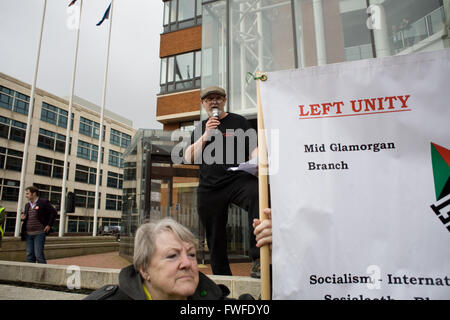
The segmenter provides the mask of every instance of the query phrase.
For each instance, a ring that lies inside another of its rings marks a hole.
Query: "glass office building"
[[[157,120],[164,123],[165,129],[180,128],[188,135],[193,127],[193,121],[207,118],[199,104],[199,89],[218,84],[226,89],[228,96],[227,111],[243,115],[256,127],[256,87],[250,76],[259,70],[266,72],[309,67],[425,51],[436,50],[450,47],[449,33],[450,0],[166,0],[164,4],[164,31],[161,37],[161,92],[158,98]],[[205,249],[204,232],[198,221],[196,191],[198,184],[198,168],[194,166],[182,166],[173,164],[170,154],[178,142],[171,140],[171,131],[139,130],[124,157],[123,205],[121,255],[132,256],[133,237],[138,226],[149,219],[170,216],[191,229],[200,240],[200,250]],[[248,256],[248,235],[247,212],[231,205],[229,212],[227,231],[230,258]]]
[[[287,69],[300,68],[372,58],[380,58],[388,56],[441,49],[449,46],[448,30],[446,30],[450,8],[450,1],[446,0],[258,0],[223,0],[209,1],[203,0],[201,88],[218,84],[228,89],[229,94],[228,105],[229,111],[241,114],[251,119],[256,117],[256,94],[255,81],[247,81],[250,72],[263,71],[267,72]]]

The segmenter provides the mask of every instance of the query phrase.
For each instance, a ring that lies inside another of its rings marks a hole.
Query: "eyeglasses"
[[[210,103],[214,101],[218,102],[219,103],[223,102],[224,100],[224,98],[222,97],[213,97],[209,98],[205,98],[204,100],[206,103]]]

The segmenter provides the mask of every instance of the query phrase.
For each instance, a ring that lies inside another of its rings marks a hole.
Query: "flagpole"
[[[80,0],[80,9],[77,30],[76,43],[74,63],[71,86],[71,90],[69,102],[68,119],[66,133],[64,163],[62,189],[61,199],[60,214],[59,233],[59,237],[63,236],[65,229],[66,198],[66,188],[68,165],[68,156],[70,144],[70,131],[71,119],[73,103],[74,90],[76,75],[77,64],[79,43],[79,38],[81,25],[81,21],[83,0]]]
[[[259,219],[262,221],[268,218],[264,211],[264,209],[269,207],[268,194],[268,163],[266,142],[265,129],[264,125],[260,93],[260,80],[264,81],[267,80],[267,76],[261,72],[257,72],[256,76],[257,102],[257,115],[258,137],[258,177],[259,199]],[[271,300],[271,292],[270,269],[271,259],[269,245],[264,245],[260,250],[261,283],[261,300]]]
[[[20,181],[18,202],[17,207],[16,217],[15,232],[14,236],[19,237],[20,233],[21,217],[20,219],[23,203],[24,187],[27,165],[28,150],[30,138],[31,130],[31,123],[34,106],[34,99],[37,79],[39,64],[43,32],[45,17],[46,10],[47,0],[44,0],[44,4],[43,9],[41,25],[39,41],[37,53],[37,57],[34,72],[34,77],[30,97],[30,101],[28,113],[27,124],[24,147],[22,164]]]
[[[103,135],[103,130],[104,114],[106,98],[108,72],[109,66],[110,50],[111,34],[113,18],[113,10],[114,0],[111,1],[111,6],[109,14],[110,20],[108,40],[107,51],[106,70],[105,68],[103,93],[101,111],[100,127],[99,142],[96,177],[95,197],[94,212],[93,236],[97,236],[98,212],[99,194],[100,172],[101,155]]]

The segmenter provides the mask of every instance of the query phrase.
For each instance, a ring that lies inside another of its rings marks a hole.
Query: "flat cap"
[[[201,99],[203,99],[207,96],[214,93],[215,94],[217,94],[226,97],[226,93],[224,89],[218,86],[211,86],[201,90]]]

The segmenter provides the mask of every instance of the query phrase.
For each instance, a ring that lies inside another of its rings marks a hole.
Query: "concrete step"
[[[95,290],[107,284],[118,284],[119,269],[113,269],[56,265],[27,263],[23,262],[5,261],[0,261],[0,282],[11,284],[16,283],[23,283],[45,285],[63,288]],[[233,276],[221,276],[209,275],[207,276],[217,283],[226,285],[230,290],[230,298],[236,298],[245,293],[250,293],[253,297],[258,298],[260,294],[260,280],[249,277]]]
[[[0,284],[0,300],[82,300],[86,295],[82,294],[70,293],[58,291],[50,290],[46,290],[34,288]]]
[[[46,259],[54,259],[92,254],[116,251],[119,249],[120,242],[116,241],[115,237],[107,236],[94,237],[90,236],[82,236],[78,237],[47,237],[44,249]],[[15,261],[26,261],[26,242],[14,237],[5,237],[2,241],[2,245],[0,249],[0,260]]]

